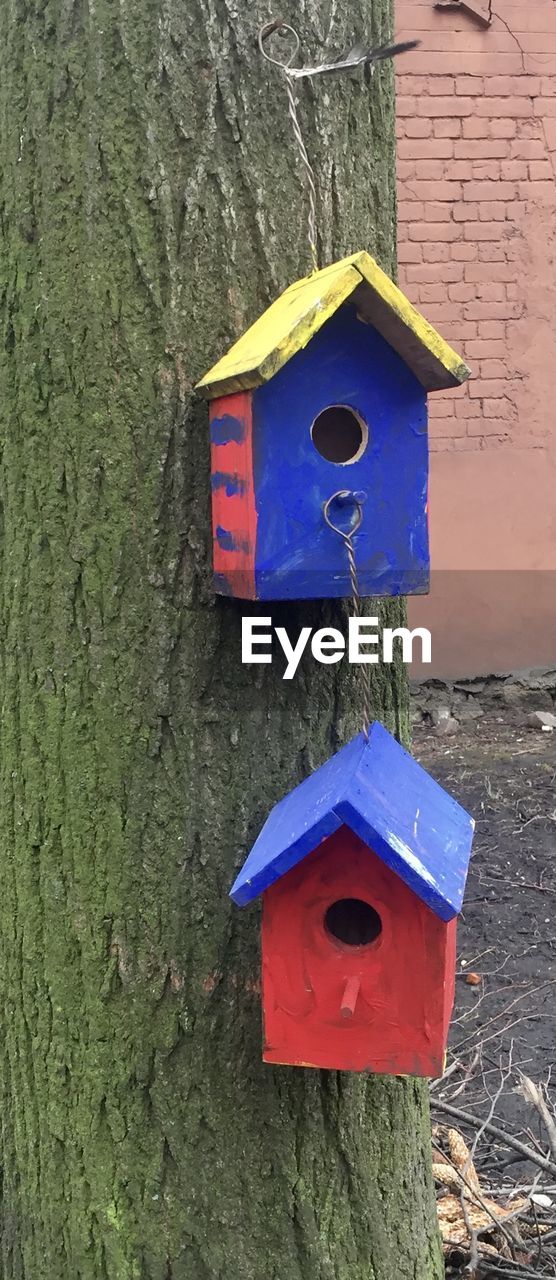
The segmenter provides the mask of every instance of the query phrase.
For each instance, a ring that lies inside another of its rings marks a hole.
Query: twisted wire
[[[359,43],[354,45],[333,62],[324,62],[314,66],[296,68],[292,65],[297,56],[300,46],[299,36],[293,27],[280,18],[273,20],[261,27],[258,34],[258,46],[263,57],[282,72],[285,78],[289,114],[301,162],[305,175],[308,194],[308,235],[313,271],[319,270],[317,242],[316,189],[315,177],[304,142],[297,111],[297,102],[294,86],[299,80],[318,76],[350,72],[359,67],[364,67],[372,74],[377,62],[394,58],[399,54],[414,49],[420,42],[415,40],[369,48]],[[275,32],[294,41],[292,53],[286,61],[281,61],[267,52],[264,46],[267,39]]]
[[[348,490],[342,490],[332,495],[323,506],[323,511],[325,520],[331,530],[341,537],[347,550],[350,582],[352,597],[352,609],[353,617],[361,618],[361,600],[353,540],[354,535],[361,525],[363,513],[361,503],[356,495]],[[361,667],[362,718],[362,727],[364,736],[368,741],[372,712],[372,700],[370,663],[362,662]],[[331,520],[329,512],[331,504],[338,499],[343,503],[350,499],[354,502],[356,509],[356,522],[348,532],[344,531]]]
[[[305,176],[308,195],[308,239],[313,273],[319,270],[317,243],[316,184],[314,171],[311,165],[303,137],[298,115],[296,95],[294,88],[294,72],[291,64],[297,55],[300,43],[297,33],[292,27],[278,19],[261,28],[258,37],[259,49],[265,59],[280,70],[284,74],[288,106],[288,110],[299,155]],[[264,48],[264,42],[275,31],[293,38],[294,45],[292,53],[286,62],[282,62],[270,55]]]
[[[364,736],[368,741],[372,713],[371,692],[371,677],[370,664],[363,662],[361,666],[362,714],[362,725]],[[353,542],[350,533],[344,539],[348,555],[349,570],[352,595],[352,605],[353,617],[361,618],[361,603]]]
[[[285,68],[287,98],[289,115],[292,122],[293,132],[298,147],[298,151],[305,174],[308,192],[308,241],[310,250],[313,272],[318,271],[319,267],[317,244],[316,191],[315,176],[308,155],[302,134],[297,111],[297,106],[292,81],[287,68]]]

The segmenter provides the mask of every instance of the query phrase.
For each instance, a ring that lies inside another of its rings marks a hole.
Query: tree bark
[[[305,662],[293,683],[281,679],[281,666],[241,667],[240,620],[247,606],[213,597],[210,584],[208,412],[192,391],[195,381],[286,284],[308,269],[305,197],[279,74],[263,63],[256,45],[257,26],[273,16],[267,0],[95,0],[4,0],[0,58],[1,538],[1,774],[0,955],[3,995],[0,1044],[3,1280],[389,1280],[432,1280],[440,1275],[428,1150],[427,1088],[420,1082],[263,1067],[261,1060],[258,912],[233,909],[226,892],[271,805],[358,729],[355,677],[348,670]],[[395,208],[392,71],[384,65],[369,83],[362,74],[301,89],[303,125],[318,179],[322,261],[367,246],[393,269]],[[298,25],[308,61],[365,37],[380,42],[391,34],[390,0],[288,0],[280,12]],[[407,731],[406,677],[399,665],[377,672],[375,712],[403,737]],[[345,616],[345,605],[264,606],[289,631]],[[383,611],[393,626],[404,614],[393,601]]]

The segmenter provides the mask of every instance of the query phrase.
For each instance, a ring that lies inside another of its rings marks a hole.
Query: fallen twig
[[[556,979],[548,979],[532,988],[528,987],[517,996],[497,1014],[490,1019],[486,1026],[485,1030],[490,1028],[497,1022],[512,1011],[518,1003],[529,996],[533,995],[555,984]],[[465,1037],[458,1045],[454,1046],[452,1051],[455,1056],[460,1056],[466,1044],[473,1039],[475,1032],[471,1032],[469,1036]],[[506,1027],[503,1027],[482,1040],[483,1045],[495,1038],[500,1034],[506,1034],[509,1029],[516,1024],[515,1022]],[[479,1002],[477,1002],[473,1009],[478,1007]]]
[[[479,1064],[481,1059],[481,1050],[479,1046],[473,1056],[465,1071],[463,1079],[459,1085],[450,1096],[452,1101],[464,1092],[476,1068]]]
[[[538,1270],[524,1269],[512,1266],[509,1260],[500,1259],[500,1263],[496,1259],[488,1258],[488,1271],[486,1274],[496,1275],[500,1280],[539,1280],[539,1274]]]
[[[442,1076],[432,1081],[430,1086],[431,1092],[432,1092],[441,1087],[454,1073],[462,1068],[463,1064],[458,1060],[454,1059],[451,1064],[447,1067]]]
[[[527,1076],[519,1072],[520,1083],[519,1091],[526,1101],[533,1105],[538,1112],[545,1126],[553,1159],[556,1161],[556,1122],[546,1102],[541,1088],[537,1085]]]
[[[475,1130],[482,1129],[491,1133],[507,1146],[520,1153],[523,1158],[530,1161],[554,1176],[556,1175],[556,1163],[551,1159],[538,1154],[533,1148],[528,1147],[518,1139],[495,1125],[491,1121],[485,1122],[468,1112],[443,1101],[434,1096],[431,1099],[431,1107],[470,1125]]]
[[[465,1199],[465,1191],[463,1186],[460,1193],[460,1201],[462,1214],[469,1239],[469,1261],[466,1271],[471,1280],[477,1280],[480,1265],[479,1242],[478,1232],[474,1229]]]

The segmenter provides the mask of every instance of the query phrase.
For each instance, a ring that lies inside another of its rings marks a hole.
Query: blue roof
[[[321,841],[346,824],[445,922],[452,918],[461,910],[475,823],[468,813],[411,757],[379,722],[373,723],[368,740],[361,733],[275,806],[235,881],[230,895],[238,905],[247,905],[318,846]]]

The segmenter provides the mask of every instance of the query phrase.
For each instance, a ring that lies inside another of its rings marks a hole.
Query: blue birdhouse
[[[374,723],[367,740],[361,733],[275,806],[231,890],[233,901],[244,906],[262,894],[262,989],[265,1062],[345,1070],[432,1076],[442,1073],[454,993],[456,918],[461,908],[475,824],[469,814],[429,776],[379,723]]]
[[[197,385],[210,400],[212,480],[214,587],[218,593],[258,600],[349,596],[351,592],[346,549],[338,530],[351,531],[362,515],[353,542],[361,595],[387,596],[427,592],[429,582],[427,393],[463,384],[470,370],[366,252],[360,252],[291,285]]]

